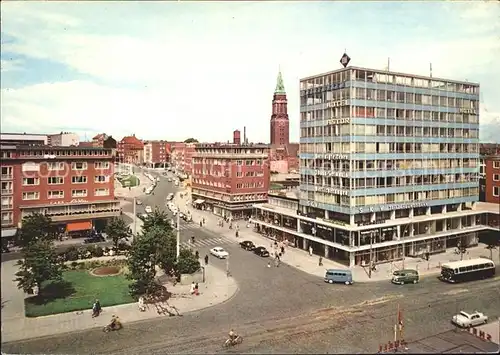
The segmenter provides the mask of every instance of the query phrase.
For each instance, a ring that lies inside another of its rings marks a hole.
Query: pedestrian
[[[205,260],[205,265],[208,265],[208,261],[209,259],[208,255],[205,255],[204,262]]]
[[[285,253],[285,249],[283,245],[281,248],[281,254],[284,254]]]
[[[309,246],[309,255],[312,256],[313,252],[313,250],[312,246]]]
[[[193,281],[190,287],[190,294],[194,294],[195,290],[195,285],[194,281]]]
[[[202,221],[199,222],[200,227],[202,227]]]
[[[203,224],[206,224],[205,218],[202,219]]]
[[[199,259],[199,252],[197,251],[196,250],[195,255],[196,259]]]
[[[271,266],[271,262],[269,261],[267,265],[268,268],[272,267]]]
[[[323,266],[322,258],[320,255],[319,259],[319,263],[318,261],[319,266]]]

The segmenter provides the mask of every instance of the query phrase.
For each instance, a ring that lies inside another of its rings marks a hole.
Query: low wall
[[[198,283],[202,283],[205,281],[205,277],[204,268],[201,269],[201,270],[195,273],[191,274],[181,274],[180,280],[180,284],[183,285],[187,285],[193,283],[193,282]]]

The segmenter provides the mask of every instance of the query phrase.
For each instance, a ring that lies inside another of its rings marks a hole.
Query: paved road
[[[249,353],[296,352],[372,352],[378,350],[378,343],[390,340],[398,302],[404,310],[408,340],[421,338],[434,332],[450,328],[449,319],[458,309],[482,310],[491,317],[500,316],[500,280],[488,280],[458,285],[445,284],[434,278],[427,278],[417,285],[396,286],[387,282],[359,284],[351,286],[325,284],[321,279],[283,264],[278,268],[266,268],[267,261],[239,248],[236,238],[227,237],[219,240],[217,234],[202,230],[195,224],[181,226],[181,234],[184,243],[192,232],[197,236],[195,246],[202,256],[216,244],[225,247],[230,253],[230,271],[240,285],[240,291],[229,301],[215,307],[166,320],[158,319],[129,324],[121,331],[105,334],[99,329],[2,345],[2,350],[9,353],[104,353],[137,354],[242,352]],[[164,180],[159,183],[154,195],[145,198],[145,204],[163,206],[166,194],[173,191],[173,186]],[[221,346],[228,330],[233,327],[245,338],[244,342],[236,348],[222,351]],[[210,259],[210,263],[222,269],[226,267],[225,261]]]

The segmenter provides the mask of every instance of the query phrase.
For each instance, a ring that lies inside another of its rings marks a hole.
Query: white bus
[[[495,265],[493,261],[485,258],[476,258],[478,259],[465,260],[447,263],[441,266],[441,280],[452,283],[459,282],[477,280],[492,277],[495,275]]]

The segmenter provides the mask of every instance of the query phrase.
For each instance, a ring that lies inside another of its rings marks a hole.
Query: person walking
[[[205,255],[204,262],[205,260],[205,265],[208,265],[208,261],[209,259],[208,255]]]
[[[313,250],[312,246],[309,246],[309,255],[312,256],[313,254]]]

